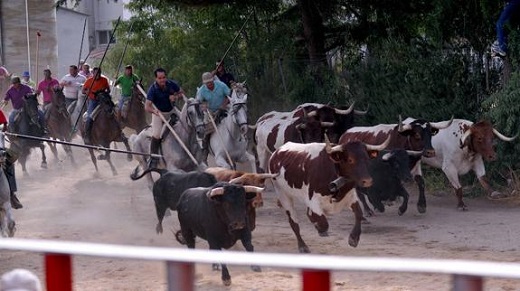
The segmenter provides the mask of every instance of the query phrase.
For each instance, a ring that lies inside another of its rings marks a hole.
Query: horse
[[[89,143],[84,144],[106,147],[104,148],[109,148],[111,142],[123,142],[127,150],[130,151],[130,147],[128,141],[115,117],[114,110],[115,105],[112,101],[110,94],[106,92],[97,92],[96,97],[99,103],[93,113],[93,122],[90,139]],[[93,163],[97,172],[98,172],[97,159],[107,161],[112,171],[113,175],[117,175],[117,171],[110,158],[110,151],[106,150],[104,155],[102,154],[96,158],[93,149],[89,148],[89,152]],[[85,126],[86,112],[80,122],[81,135],[85,143]],[[126,156],[128,161],[132,161],[132,156],[130,153]]]
[[[125,101],[121,110],[120,119],[120,123],[122,128],[127,127],[133,129],[138,133],[148,126],[148,123],[146,119],[146,112],[144,109],[145,98],[139,89],[137,88],[138,84],[134,84],[131,97]]]
[[[22,108],[15,118],[13,123],[9,124],[8,131],[12,133],[38,137],[42,137],[45,135],[45,131],[39,121],[39,115],[38,108],[39,104],[37,99],[37,95],[33,93],[34,94],[27,94],[24,98],[24,104]],[[41,148],[42,156],[41,168],[47,169],[47,164],[43,141],[21,138],[17,138],[13,136],[10,138],[11,144],[10,149],[18,153],[19,157],[18,160],[22,166],[22,170],[24,174],[27,174],[26,164],[27,158],[30,153],[30,149],[36,147]]]
[[[170,131],[164,126],[161,145],[161,150],[162,158],[159,164],[158,168],[165,168],[170,171],[192,171],[205,166],[201,164],[202,157],[201,148],[201,144],[205,134],[204,116],[198,101],[193,98],[186,99],[181,111],[177,113],[179,117],[172,127],[184,145],[186,145],[199,164],[195,165],[190,158]],[[136,152],[149,153],[152,133],[151,127],[148,127],[137,135],[132,135],[130,139],[132,140],[132,149]],[[141,156],[134,157],[140,162],[134,171],[137,175],[138,167],[147,168],[147,161]],[[148,187],[153,187],[153,180],[150,174],[147,174]],[[174,123],[170,121],[170,124]]]
[[[230,103],[227,111],[227,115],[217,126],[215,132],[212,133],[209,139],[210,148],[211,152],[215,158],[215,162],[217,166],[230,169],[235,167],[235,163],[249,163],[251,167],[251,171],[256,173],[255,157],[247,151],[249,144],[247,134],[249,128],[248,123],[247,96],[247,90],[243,83],[234,83],[233,90],[229,99]]]
[[[66,109],[65,98],[62,88],[56,87],[54,90],[52,100],[50,104],[46,106],[45,120],[49,131],[48,135],[50,139],[65,141],[70,142],[73,136],[71,133],[72,128],[72,124],[69,111]],[[75,165],[75,162],[70,145],[63,145],[63,147],[72,164]],[[57,160],[58,158],[57,147],[55,143],[51,142],[48,142],[52,152]]]
[[[10,199],[10,190],[7,178],[4,171],[6,161],[5,138],[5,134],[2,132],[0,132],[0,233],[2,237],[13,237],[15,232],[15,222],[12,213],[12,209]]]

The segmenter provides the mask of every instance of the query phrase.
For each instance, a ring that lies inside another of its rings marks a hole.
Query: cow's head
[[[422,155],[422,151],[413,151],[401,149],[395,149],[393,150],[386,150],[379,153],[379,157],[383,162],[388,163],[392,170],[389,174],[393,175],[400,180],[407,182],[412,180],[412,176],[410,171],[409,162],[409,157],[419,157]]]
[[[359,115],[360,116],[366,115],[367,111],[362,111],[354,109],[354,102],[350,106],[344,105],[335,107],[335,122],[333,127],[328,131],[328,135],[331,141],[335,143],[339,142],[341,135],[354,125],[355,116]]]
[[[248,226],[247,222],[246,209],[248,202],[256,197],[256,193],[263,191],[263,188],[252,186],[243,186],[226,183],[216,183],[207,194],[207,196],[214,204],[220,219],[228,226],[228,231],[231,232],[237,230],[243,229]]]
[[[354,180],[359,187],[370,187],[372,184],[372,179],[369,174],[367,166],[370,157],[375,157],[379,151],[383,150],[389,143],[390,137],[381,145],[369,145],[358,141],[350,142],[334,146],[331,145],[327,137],[325,137],[326,141],[325,150],[329,157],[336,165],[336,169],[338,176],[339,176]]]
[[[431,143],[431,139],[433,135],[437,134],[440,129],[444,129],[451,125],[453,121],[453,117],[448,121],[432,123],[422,119],[418,119],[408,118],[403,122],[401,116],[399,116],[399,120],[398,129],[399,134],[407,137],[407,142],[404,148],[414,151],[422,151],[424,157],[431,157],[435,156],[435,151]]]
[[[514,140],[517,136],[512,137],[508,137],[502,134],[497,130],[493,128],[492,124],[488,121],[480,121],[475,123],[469,127],[462,129],[464,133],[461,139],[461,147],[468,147],[472,151],[482,155],[483,158],[487,161],[492,161],[496,160],[496,153],[493,144],[493,136],[496,135],[500,139],[504,141],[510,141]]]

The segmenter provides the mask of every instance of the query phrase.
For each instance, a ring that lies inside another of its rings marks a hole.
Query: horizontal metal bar
[[[487,277],[520,278],[520,263],[507,263],[460,260],[447,260],[433,259],[352,257],[300,254],[249,253],[245,252],[197,250],[190,250],[182,248],[149,247],[60,241],[46,240],[18,239],[12,238],[0,240],[0,249],[18,250],[36,252],[119,258],[198,263],[210,264],[216,262],[238,265],[254,265],[289,268],[317,270],[348,271],[402,272],[452,274]]]

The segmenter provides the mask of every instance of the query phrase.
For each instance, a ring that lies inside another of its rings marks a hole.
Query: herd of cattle
[[[467,210],[458,176],[473,170],[482,185],[490,195],[495,194],[485,179],[484,160],[491,161],[497,159],[493,144],[494,135],[504,141],[511,141],[516,137],[506,137],[498,131],[487,121],[474,122],[458,119],[436,122],[412,118],[400,119],[394,124],[383,124],[367,127],[354,127],[356,115],[362,115],[367,112],[354,110],[354,106],[338,108],[322,104],[306,103],[289,112],[270,112],[260,117],[254,127],[257,156],[257,169],[253,169],[253,173],[246,173],[219,167],[209,168],[204,172],[175,173],[164,170],[147,170],[140,174],[135,172],[130,176],[134,181],[151,171],[157,171],[162,175],[153,185],[153,194],[158,220],[156,232],[162,233],[162,221],[168,208],[177,211],[181,229],[176,235],[177,240],[191,248],[195,248],[195,236],[208,240],[210,249],[230,248],[239,239],[247,251],[253,251],[251,232],[255,227],[255,208],[262,205],[261,193],[268,180],[272,181],[279,206],[285,210],[291,227],[297,239],[299,252],[311,252],[300,234],[299,220],[294,203],[297,199],[306,206],[306,214],[321,236],[326,236],[329,225],[326,216],[338,212],[347,207],[354,211],[355,223],[348,240],[350,246],[357,247],[360,237],[364,210],[366,216],[374,214],[365,197],[377,211],[384,212],[384,201],[394,201],[398,195],[403,198],[397,214],[402,215],[407,211],[408,194],[401,181],[415,180],[419,189],[418,212],[426,212],[425,187],[421,169],[421,162],[443,170],[455,190],[459,210]],[[227,286],[231,282],[227,267],[222,264],[222,280]],[[260,271],[259,267],[252,266],[253,271]]]

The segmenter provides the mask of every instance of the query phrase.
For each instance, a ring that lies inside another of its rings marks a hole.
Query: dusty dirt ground
[[[119,173],[114,177],[105,161],[98,161],[101,170],[96,174],[87,150],[74,148],[77,166],[73,167],[60,149],[61,161],[55,160],[47,147],[50,158],[48,169],[39,169],[40,157],[38,150],[32,153],[28,167],[29,175],[22,175],[20,165],[17,166],[19,196],[25,208],[14,211],[17,225],[16,238],[60,240],[180,248],[186,248],[176,242],[170,230],[179,230],[176,213],[164,220],[165,233],[161,235],[155,233],[156,218],[151,191],[147,187],[145,180],[131,181],[128,177],[136,162],[127,162],[124,154],[112,154]],[[397,214],[397,206],[388,207],[386,212],[370,219],[371,223],[363,225],[363,231],[358,248],[348,247],[347,238],[353,224],[353,215],[348,209],[330,218],[330,237],[320,237],[304,216],[302,206],[302,235],[314,254],[325,254],[333,256],[370,256],[458,259],[515,262],[520,256],[519,246],[520,236],[518,222],[520,218],[519,205],[511,200],[466,199],[469,212],[458,212],[451,189],[447,189],[445,195],[427,195],[428,207],[426,214],[418,214],[415,205],[418,196],[412,192],[408,211],[400,218]],[[74,290],[166,290],[165,263],[79,256],[73,258]],[[298,270],[266,268],[260,273],[254,273],[247,267],[229,266],[233,282],[231,287],[223,287],[219,272],[213,272],[210,265],[196,265],[197,290],[298,290],[301,286]],[[450,290],[451,277],[443,275],[349,272],[335,272],[332,277],[333,290]],[[257,212],[257,227],[253,234],[253,242],[256,252],[297,253],[296,241],[283,211],[276,206],[274,193],[264,193],[264,207]],[[0,251],[0,274],[17,267],[31,269],[43,280],[43,255],[16,251]],[[520,290],[520,280],[488,279],[485,284],[485,290]],[[206,249],[208,244],[198,239],[198,248]],[[239,243],[233,250],[244,250]]]

